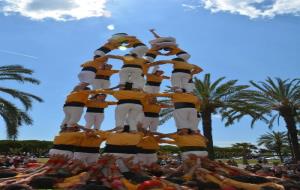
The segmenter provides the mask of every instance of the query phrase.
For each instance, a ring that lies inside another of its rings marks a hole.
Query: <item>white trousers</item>
[[[144,91],[148,93],[159,93],[160,91],[160,86],[156,86],[146,85],[144,87]]]
[[[150,131],[152,132],[156,132],[159,124],[159,118],[157,117],[144,117],[143,122],[143,128],[147,130],[149,128]]]
[[[142,69],[130,67],[124,67],[126,68],[122,68],[119,72],[120,80],[120,84],[123,85],[127,82],[132,83],[133,83],[133,88],[143,89],[145,82],[144,78],[142,76]]]
[[[127,103],[123,104],[118,104],[115,110],[115,116],[116,126],[121,126],[123,127],[126,121],[127,121],[130,126],[130,130],[137,130],[137,125],[139,118],[139,114],[144,111],[143,110],[142,105],[130,103]]]
[[[64,150],[54,149],[50,149],[49,152],[50,157],[53,156],[58,155],[62,155],[70,159],[74,158],[73,157],[73,153],[72,151]]]
[[[137,154],[133,154],[121,153],[104,153],[102,154],[103,156],[108,155],[113,155],[116,159],[120,158],[123,159],[127,159],[133,157],[132,163],[133,161],[134,165],[136,163],[138,163]]]
[[[137,156],[137,161],[143,165],[150,166],[152,164],[157,162],[158,158],[157,159],[157,155],[156,153],[148,154],[138,153]]]
[[[138,46],[134,48],[130,51],[130,53],[134,53],[138,55],[137,56],[141,58],[142,57],[143,57],[148,50],[148,47],[146,46],[140,45],[142,46]]]
[[[89,71],[81,71],[78,75],[79,81],[82,82],[90,84],[92,84],[96,75],[95,72]]]
[[[109,80],[99,79],[94,79],[91,85],[92,85],[92,86],[94,90],[97,89],[108,89],[110,86],[110,82]]]
[[[175,109],[173,113],[173,114],[177,129],[187,128],[190,129],[194,129],[197,122],[197,112],[195,108],[181,108],[179,109]]]
[[[65,117],[62,123],[62,126],[66,124],[67,124],[68,127],[70,127],[74,124],[76,124],[80,121],[83,111],[83,107],[70,106],[66,106],[63,108],[65,115]]]
[[[98,153],[92,153],[78,152],[74,152],[73,160],[74,159],[76,159],[81,161],[87,164],[91,164],[97,162],[98,159],[100,154]]]
[[[187,83],[185,87],[186,92],[194,92],[195,88],[195,84],[193,83]]]
[[[172,87],[177,87],[185,89],[188,87],[188,82],[190,79],[191,75],[187,73],[179,72],[175,72],[177,73],[172,73],[171,78],[171,83]]]
[[[104,119],[104,113],[87,112],[86,113],[84,117],[86,122],[85,128],[90,128],[88,129],[92,128],[93,125],[94,127],[94,129],[98,129],[99,130],[102,123]]]
[[[106,53],[102,51],[97,49],[97,50],[94,51],[94,55],[96,56],[100,56],[101,57],[106,55]]]

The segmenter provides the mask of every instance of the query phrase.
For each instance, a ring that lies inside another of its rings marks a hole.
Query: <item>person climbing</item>
[[[106,55],[107,58],[118,59],[123,61],[123,65],[121,70],[119,71],[120,81],[120,85],[126,86],[125,85],[125,83],[132,83],[134,89],[143,89],[145,82],[145,81],[142,75],[143,75],[143,68],[148,62],[146,59],[140,58],[136,54],[132,53],[134,54],[127,54],[124,56],[110,55]]]
[[[202,70],[199,66],[186,62],[184,59],[180,58],[175,58],[171,60],[164,60],[151,63],[151,66],[156,65],[168,64],[173,64],[173,69],[171,77],[171,81],[172,87],[177,88],[183,89],[185,90],[189,88],[188,83],[191,78],[191,75],[193,75],[201,72]]]
[[[156,70],[154,73],[150,74],[146,74],[146,83],[144,87],[144,91],[148,93],[158,93],[160,92],[160,88],[161,82],[165,79],[169,79],[171,78],[163,75],[165,73],[161,70]]]
[[[64,104],[63,109],[65,116],[62,122],[61,127],[71,127],[77,124],[81,118],[83,111],[85,105],[87,101],[90,94],[94,94],[97,92],[91,90],[87,87],[84,87],[84,85],[77,85],[73,90],[67,97]]]
[[[110,105],[116,105],[117,103],[118,102],[105,101],[106,95],[107,94],[97,94],[93,96],[86,102],[86,106],[87,108],[86,113],[84,117],[86,122],[85,128],[89,128],[90,129],[93,125],[94,127],[94,129],[99,130],[104,119],[104,109],[108,107]]]
[[[177,129],[187,128],[193,130],[194,130],[197,122],[197,113],[196,106],[199,102],[199,101],[198,97],[191,93],[185,93],[180,89],[175,89],[175,93],[165,93],[151,94],[151,96],[156,97],[167,97],[171,98],[172,103],[173,102],[175,110],[174,110],[173,114],[175,121]]]
[[[107,60],[107,58],[99,57],[94,60],[85,62],[85,63],[81,65],[82,69],[80,73],[78,74],[78,78],[80,82],[81,83],[87,86],[93,83],[94,80],[97,72],[100,69],[102,69]]]
[[[92,85],[93,89],[106,89],[110,88],[110,77],[114,74],[118,73],[120,71],[118,70],[113,70],[111,64],[105,64],[102,69],[98,69],[95,77],[91,85]]]

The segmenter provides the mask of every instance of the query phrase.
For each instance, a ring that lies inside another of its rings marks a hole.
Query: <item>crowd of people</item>
[[[194,93],[193,76],[202,71],[200,67],[188,62],[190,55],[180,48],[173,37],[161,37],[154,30],[150,30],[156,39],[150,41],[150,48],[137,38],[124,33],[115,34],[102,46],[95,51],[93,59],[81,65],[82,69],[78,75],[79,82],[68,96],[63,107],[65,117],[60,127],[60,132],[54,139],[54,146],[49,152],[50,158],[47,163],[34,169],[20,168],[15,171],[9,170],[2,170],[4,178],[0,179],[0,186],[7,190],[15,188],[34,189],[84,189],[151,190],[160,189],[164,190],[181,189],[211,189],[236,190],[240,189],[251,190],[284,189],[281,178],[271,177],[261,177],[244,170],[221,163],[209,160],[206,148],[207,140],[199,131],[198,126],[200,119],[199,114],[201,103],[198,97]],[[176,132],[168,134],[158,133],[159,114],[163,108],[174,108],[173,115],[175,122]],[[166,162],[166,164],[160,164],[157,154],[161,143],[175,144],[181,150],[180,157],[176,162]],[[109,106],[115,106],[115,125],[109,130],[101,130],[101,125],[104,119],[105,109]],[[129,48],[129,53],[123,56],[107,54],[121,46]],[[164,76],[164,72],[159,67],[164,64],[173,64],[173,70],[170,77]],[[163,80],[170,79],[171,87],[162,93],[160,86]],[[112,69],[111,59],[120,60],[123,64],[120,70]],[[112,75],[119,73],[119,83],[112,88],[110,80]],[[154,61],[158,56],[173,56],[173,59]],[[85,116],[85,125],[78,124],[86,106]],[[113,96],[117,101],[105,101],[108,95]],[[99,150],[103,142],[104,150]],[[168,99],[170,101],[159,101]]]

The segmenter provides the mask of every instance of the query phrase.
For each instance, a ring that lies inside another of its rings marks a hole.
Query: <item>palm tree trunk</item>
[[[295,159],[295,155],[293,151],[291,140],[290,132],[288,131],[287,133],[288,137],[289,149],[290,149],[293,160]]]
[[[290,137],[292,146],[292,150],[294,154],[294,159],[295,161],[299,161],[300,159],[300,152],[298,138],[297,134],[297,130],[294,118],[292,117],[294,116],[285,116],[284,119],[287,125],[288,132]]]
[[[209,156],[209,158],[213,160],[215,156],[214,155],[213,143],[212,130],[212,121],[211,116],[212,118],[212,114],[211,112],[207,112],[203,111],[201,113],[203,120],[202,118],[203,131],[203,135],[208,139],[208,143],[207,147]]]

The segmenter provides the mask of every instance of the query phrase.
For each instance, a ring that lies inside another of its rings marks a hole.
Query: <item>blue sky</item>
[[[1,26],[0,35],[0,64],[21,64],[36,71],[34,76],[42,81],[41,86],[23,85],[15,83],[2,83],[1,86],[7,86],[31,92],[40,96],[44,99],[45,103],[35,103],[31,114],[35,122],[33,126],[24,126],[20,128],[19,139],[40,139],[51,140],[58,131],[60,123],[63,118],[62,106],[66,96],[78,81],[77,75],[83,62],[92,58],[94,50],[104,43],[109,36],[118,32],[124,32],[135,35],[146,43],[153,38],[147,29],[154,28],[163,36],[172,36],[176,38],[181,48],[187,51],[192,55],[190,62],[200,66],[205,70],[197,77],[202,78],[205,73],[211,73],[214,80],[225,75],[227,80],[232,79],[238,79],[240,84],[247,84],[249,80],[261,81],[268,77],[295,78],[300,76],[299,64],[300,60],[300,17],[295,15],[299,14],[300,6],[298,2],[291,0],[288,8],[274,5],[282,0],[274,1],[273,7],[267,7],[252,6],[251,1],[243,7],[237,5],[231,0],[223,1],[232,7],[216,4],[206,4],[210,1],[164,0],[115,0],[107,2],[103,0],[90,0],[90,2],[98,2],[97,6],[87,7],[90,11],[85,13],[84,7],[73,11],[73,5],[65,4],[60,6],[59,1],[53,0],[54,5],[42,4],[40,0],[36,0],[35,6],[24,6],[28,1],[24,0],[22,5],[14,4],[16,0],[1,0],[0,5],[0,22]],[[213,119],[213,133],[216,145],[225,146],[235,142],[255,142],[258,136],[268,131],[267,126],[263,123],[257,123],[253,129],[250,128],[250,121],[246,118],[226,129],[217,114]],[[114,126],[114,107],[106,109],[106,117],[102,127],[107,130]],[[158,129],[163,132],[171,132],[175,131],[174,121],[171,121]],[[1,120],[0,139],[6,138],[4,125]],[[285,130],[282,121],[279,126],[275,125],[274,130]],[[170,74],[171,66],[164,66],[166,73]],[[118,84],[118,76],[113,76],[113,84]],[[120,68],[120,62],[112,62],[115,68]],[[107,29],[107,25],[114,25],[114,30]],[[121,51],[116,51],[112,54],[125,54]],[[79,1],[73,0],[68,0],[67,3]],[[9,6],[15,6],[12,12]],[[265,4],[269,6],[270,2],[264,1]],[[167,57],[161,57],[158,59],[167,59]],[[67,12],[61,12],[64,8]],[[169,85],[166,81],[163,85]]]

